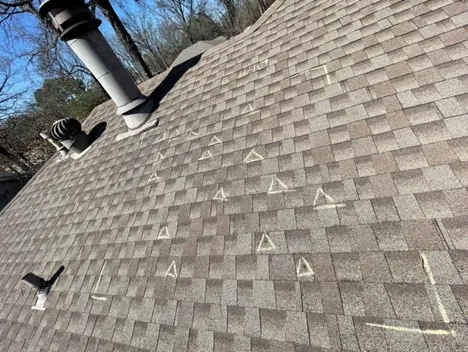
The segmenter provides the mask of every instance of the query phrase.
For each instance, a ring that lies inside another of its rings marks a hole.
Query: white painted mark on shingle
[[[269,251],[274,249],[276,248],[274,244],[268,234],[264,233],[263,233],[259,244],[257,248],[257,252]]]
[[[224,192],[223,188],[220,188],[217,192],[213,199],[214,200],[225,200],[226,198],[226,196]]]
[[[318,189],[317,189],[313,204],[314,208],[314,209],[318,210],[320,209],[324,209],[341,208],[346,206],[345,204],[341,203],[336,203],[334,199],[323,191],[324,190],[320,188]],[[320,197],[324,197],[325,199],[326,204],[317,205],[318,200],[319,202]]]
[[[154,181],[158,181],[160,178],[155,171],[150,177],[147,182],[147,184],[148,184]]]
[[[325,76],[327,80],[327,84],[331,84],[331,80],[329,74],[328,75],[328,70],[326,66],[327,65],[323,65],[324,73],[325,71]]]
[[[329,74],[328,69],[326,66],[327,65],[322,65],[310,69],[304,70],[295,74],[290,77],[293,78],[300,75],[304,75],[305,78],[309,80],[313,79],[312,78],[312,71],[321,70],[323,70],[325,78],[326,78],[326,82],[328,85],[331,84],[331,78]]]
[[[244,158],[244,163],[248,163],[257,161],[262,160],[264,160],[263,156],[262,156],[256,152],[255,153],[254,147],[249,153],[245,159]]]
[[[176,127],[176,129],[172,131],[169,137],[171,139],[178,137],[179,135],[180,134],[178,129]]]
[[[178,140],[180,136],[178,135],[180,134],[178,129],[177,128],[171,132],[169,136],[169,143],[173,143],[171,142]]]
[[[370,323],[366,323],[366,325],[374,327],[376,327],[388,330],[392,330],[400,332],[415,333],[433,335],[448,335],[452,334],[454,336],[455,332],[453,330],[449,331],[441,329],[428,329],[410,328],[398,326],[394,326],[381,324]]]
[[[297,268],[296,272],[298,277],[306,276],[310,276],[314,275],[314,273],[310,265],[304,257],[301,257],[299,261],[298,260]]]
[[[187,140],[192,140],[198,137],[199,135],[199,134],[193,131],[190,131],[187,136]]]
[[[269,189],[268,194],[272,194],[283,193],[283,192],[288,190],[288,188],[281,180],[276,177],[274,177],[271,182]]]
[[[209,142],[209,146],[210,146],[222,143],[222,142],[215,134],[211,139],[210,144]]]
[[[105,297],[91,295],[91,298],[95,300],[102,301],[107,301],[107,298]]]
[[[169,239],[170,237],[170,235],[167,224],[166,226],[162,227],[158,234],[157,239]]]
[[[426,329],[410,328],[398,326],[387,325],[370,323],[366,323],[366,325],[400,332],[413,333],[425,334],[432,335],[451,335],[456,338],[456,332],[452,329],[448,330],[438,329]],[[435,288],[436,283],[430,266],[427,258],[424,253],[420,253],[421,259],[422,257],[423,267],[428,277],[430,283],[429,287],[433,289],[439,309],[443,319],[444,323],[450,323],[447,313]]]
[[[165,277],[169,276],[175,278],[177,278],[177,270],[175,261],[172,261],[171,265],[170,265],[165,274]]]
[[[98,280],[95,287],[93,291],[93,293],[97,293],[96,292],[100,284],[102,277],[102,275],[106,265],[106,262],[104,261],[103,265],[100,272]],[[98,296],[92,295],[91,298],[97,300],[103,301],[107,301],[107,298],[105,297]]]
[[[210,151],[205,151],[201,157],[202,158],[197,159],[200,161],[208,159],[213,158],[213,157]]]
[[[262,69],[268,67],[269,61],[269,59],[266,59],[256,64],[255,67],[254,71],[257,71]]]
[[[250,67],[245,69],[244,69],[238,73],[240,74],[237,75],[237,79],[243,78],[244,77],[250,73],[252,73],[254,68]]]
[[[167,133],[165,130],[163,133],[158,136],[155,142],[156,143],[162,142],[163,141],[167,139]]]
[[[162,161],[163,159],[164,161],[164,157],[161,152],[158,152],[157,157],[156,155],[156,159],[154,163],[155,164]]]
[[[254,111],[253,107],[251,103],[248,103],[243,109],[241,113],[243,115],[248,115],[254,113]]]
[[[102,277],[102,275],[106,265],[106,262],[104,261],[103,265],[100,272],[99,277],[94,290],[94,294],[96,292],[100,284]]]
[[[430,283],[430,287],[433,294],[436,300],[442,319],[444,323],[449,323],[450,321],[446,310],[437,291],[436,287],[436,283],[433,275],[432,270],[429,264],[427,257],[424,253],[420,253],[421,259],[422,257],[423,266]]]

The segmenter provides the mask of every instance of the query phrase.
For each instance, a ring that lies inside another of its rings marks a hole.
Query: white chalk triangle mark
[[[161,152],[157,152],[159,153],[157,154],[155,163],[157,163],[165,159],[164,158],[164,157]]]
[[[268,194],[272,194],[281,193],[289,189],[288,188],[281,180],[280,180],[276,177],[274,177],[271,182]]]
[[[242,115],[253,112],[254,110],[250,102],[243,110],[242,113]]]
[[[209,146],[210,146],[222,143],[222,142],[215,134],[211,139],[210,144],[209,142]]]
[[[313,205],[315,209],[325,209],[340,208],[345,207],[345,204],[341,203],[336,203],[335,201],[332,197],[328,195],[321,188],[316,191],[316,195],[314,199]],[[323,204],[317,205],[318,200],[320,199],[320,196],[324,197],[327,204]]]
[[[213,199],[214,200],[225,200],[226,198],[226,196],[224,192],[223,188],[220,188]]]
[[[169,139],[170,137],[170,139],[175,138],[180,134],[178,129],[176,128],[175,130],[171,132]]]
[[[248,163],[257,161],[265,159],[262,156],[256,152],[255,153],[254,147],[249,153],[245,159],[244,158],[244,163]]]
[[[198,137],[199,135],[199,134],[193,131],[190,131],[187,137],[188,140],[194,139]]]
[[[210,151],[205,151],[202,156],[199,160],[200,161],[207,159],[213,158],[213,157]]]
[[[177,278],[177,270],[175,261],[172,261],[171,265],[170,265],[165,274],[165,277],[169,276],[175,278]]]
[[[168,239],[170,238],[169,229],[168,231],[168,226],[164,226],[159,232],[157,238],[158,239]]]
[[[268,251],[272,250],[276,248],[270,237],[265,233],[263,233],[263,234],[257,249],[257,252]]]
[[[160,179],[157,174],[156,172],[152,174],[148,180],[147,183],[148,184],[154,181],[158,181]]]
[[[296,272],[298,277],[315,275],[309,263],[303,258],[302,256],[298,262],[298,263]]]
[[[165,141],[163,140],[167,139],[167,134],[165,130],[162,134],[160,134],[156,140],[156,144],[158,142]]]

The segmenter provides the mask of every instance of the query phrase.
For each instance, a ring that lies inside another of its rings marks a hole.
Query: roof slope
[[[157,129],[117,142],[114,137],[126,129],[110,101],[95,109],[85,124],[88,130],[100,121],[108,121],[107,131],[81,159],[57,163],[54,156],[3,212],[0,218],[0,348],[9,351],[361,351],[461,351],[467,349],[468,281],[468,63],[467,2],[450,0],[376,1],[278,0],[249,31],[205,53],[198,65],[189,70],[162,101],[155,115],[161,119]],[[33,311],[34,293],[19,281],[29,270],[47,277],[62,264],[66,269],[46,303],[46,311]],[[159,83],[159,77],[143,85],[149,92]]]

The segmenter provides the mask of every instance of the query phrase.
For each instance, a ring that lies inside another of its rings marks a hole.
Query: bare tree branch
[[[0,119],[5,118],[11,115],[15,112],[15,108],[22,97],[26,92],[26,88],[19,89],[15,89],[14,75],[15,73],[12,69],[12,62],[7,59],[1,59],[0,62]]]

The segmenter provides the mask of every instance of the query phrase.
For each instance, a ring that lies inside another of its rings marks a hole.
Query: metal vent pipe
[[[41,5],[39,10],[42,17],[48,19],[60,36],[69,46],[92,73],[118,107],[117,113],[122,115],[129,129],[135,129],[141,127],[147,120],[153,109],[153,101],[148,97],[142,94],[132,78],[106,40],[98,29],[101,21],[95,17],[82,0],[45,0]]]

